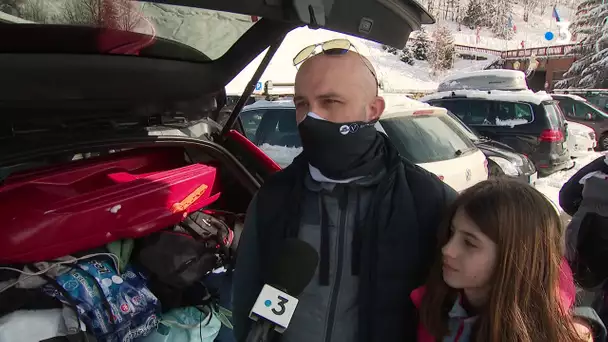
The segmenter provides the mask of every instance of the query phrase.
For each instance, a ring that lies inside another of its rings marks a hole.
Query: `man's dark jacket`
[[[330,277],[337,280],[339,289],[329,290],[334,282],[324,287],[319,285],[320,279],[314,278],[309,285],[308,293],[302,295],[295,315],[284,337],[284,341],[306,341],[312,339],[330,341],[415,341],[418,321],[417,313],[409,296],[411,291],[424,283],[437,250],[436,232],[446,208],[458,194],[432,174],[399,156],[388,141],[388,145],[385,167],[374,176],[348,184],[335,185],[325,192],[324,185],[311,179],[307,162],[301,154],[292,164],[268,179],[250,206],[236,266],[233,293],[233,309],[236,340],[244,341],[251,324],[248,314],[262,286],[268,278],[275,248],[285,237],[296,237],[311,242],[310,231],[317,231],[318,221],[306,223],[308,217],[325,209],[329,215],[339,211],[346,212],[351,202],[358,209],[360,205],[364,205],[361,223],[355,232],[346,232],[344,241],[348,266],[343,274]],[[327,304],[322,293],[340,292],[342,308]],[[349,216],[345,214],[346,220],[356,221],[360,213]],[[328,316],[335,331],[327,332]],[[336,249],[330,254],[332,258],[344,250]],[[335,309],[342,318],[333,317],[334,312],[325,313]],[[333,263],[331,268],[334,275],[336,267]],[[316,301],[308,307],[306,301]],[[316,248],[321,249],[316,243],[311,243]],[[343,219],[331,219],[334,223]],[[324,268],[322,262],[317,270]],[[350,302],[347,296],[354,296]],[[354,313],[353,320],[348,316]]]

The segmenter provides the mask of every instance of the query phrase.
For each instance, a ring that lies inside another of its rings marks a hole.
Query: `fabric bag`
[[[138,262],[152,274],[154,278],[176,289],[184,289],[194,284],[215,268],[221,266],[225,256],[229,256],[229,249],[234,237],[232,231],[225,223],[211,215],[200,212],[195,212],[184,219],[184,222],[170,231],[163,231],[143,239],[141,248],[137,257]]]
[[[142,342],[213,342],[219,333],[222,323],[210,309],[200,310],[194,306],[172,310],[162,315],[161,321],[156,331],[143,339]]]
[[[78,318],[86,324],[87,328],[99,341],[110,342],[128,342],[149,334],[156,329],[160,312],[160,304],[158,300],[146,286],[146,280],[142,274],[129,267],[123,274],[119,275],[110,263],[104,260],[89,260],[77,263],[71,271],[59,276],[53,281],[43,287],[43,291],[53,297],[58,298],[67,305],[76,307]]]

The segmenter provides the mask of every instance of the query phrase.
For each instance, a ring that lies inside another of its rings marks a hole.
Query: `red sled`
[[[91,249],[116,240],[128,238],[138,238],[179,223],[187,214],[201,209],[217,200],[220,195],[216,181],[216,168],[209,165],[184,163],[183,149],[137,150],[115,153],[104,157],[74,162],[67,166],[46,169],[9,176],[0,189],[0,222],[4,222],[0,234],[0,263],[27,263],[53,259],[80,251]]]

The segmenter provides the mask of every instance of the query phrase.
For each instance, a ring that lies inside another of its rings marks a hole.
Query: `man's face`
[[[377,119],[384,109],[384,102],[381,98],[376,96],[376,85],[372,75],[365,65],[360,56],[353,52],[338,56],[329,56],[322,54],[312,57],[302,65],[296,77],[294,102],[296,107],[297,122],[301,122],[310,111],[327,120],[338,123],[358,121],[369,121]]]

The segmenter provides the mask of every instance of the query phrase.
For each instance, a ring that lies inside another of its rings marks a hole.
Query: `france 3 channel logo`
[[[547,41],[553,41],[558,44],[570,44],[572,37],[572,35],[569,29],[570,22],[566,20],[562,20],[555,6],[554,5],[552,13],[552,17],[556,20],[556,24],[558,29],[557,35],[550,31],[547,31],[544,36]]]

